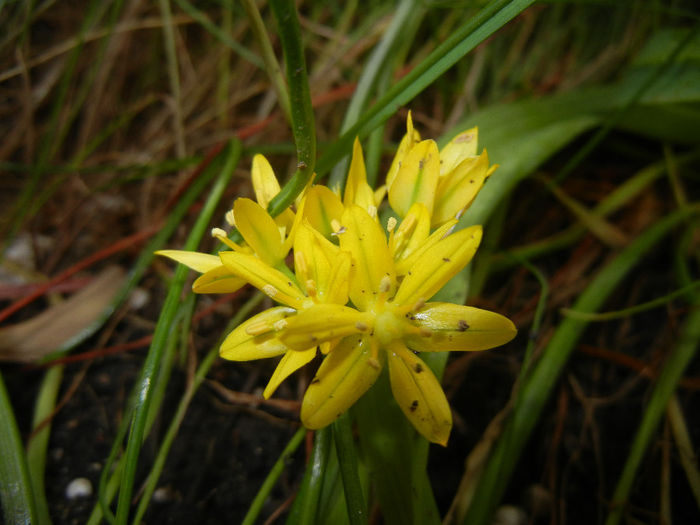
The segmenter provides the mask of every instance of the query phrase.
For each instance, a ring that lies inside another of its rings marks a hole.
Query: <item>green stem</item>
[[[310,460],[306,467],[305,473],[297,496],[287,521],[287,525],[312,525],[316,523],[320,497],[324,484],[325,474],[331,447],[331,432],[330,427],[315,431],[314,444]]]
[[[280,40],[284,52],[286,76],[289,89],[292,129],[297,152],[297,170],[290,180],[268,205],[268,210],[273,217],[278,215],[291,204],[311,180],[316,162],[316,141],[314,119],[299,22],[295,6],[293,0],[270,0],[270,6],[277,24]]]
[[[349,414],[346,412],[333,423],[333,435],[341,473],[349,521],[351,525],[364,525],[368,523],[367,506],[363,493],[359,475],[357,453],[355,444],[352,434],[352,428]]]

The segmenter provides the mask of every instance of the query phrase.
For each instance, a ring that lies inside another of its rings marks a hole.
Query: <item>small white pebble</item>
[[[141,288],[135,288],[129,298],[129,307],[133,310],[138,310],[144,307],[148,303],[150,299],[150,295],[145,289]]]
[[[170,501],[174,499],[173,490],[169,487],[157,487],[153,494],[153,501],[157,503],[165,503]]]
[[[492,525],[525,525],[527,522],[527,516],[523,509],[520,508],[513,505],[504,505],[498,508],[492,521]]]
[[[76,478],[70,482],[66,488],[65,495],[68,500],[75,500],[90,497],[93,493],[93,489],[92,484],[88,478]]]

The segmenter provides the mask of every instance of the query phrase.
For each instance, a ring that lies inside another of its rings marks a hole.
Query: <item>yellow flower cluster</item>
[[[248,282],[280,304],[250,318],[227,336],[220,349],[222,358],[238,361],[283,356],[262,395],[269,397],[286,377],[315,358],[319,349],[324,358],[302,401],[301,420],[308,429],[324,428],[342,414],[372,386],[383,368],[387,366],[394,398],[418,432],[434,443],[446,444],[452,424],[450,408],[438,380],[416,352],[482,350],[505,344],[517,333],[512,322],[500,314],[462,305],[428,301],[473,258],[483,234],[480,225],[454,231],[457,221],[493,170],[485,151],[477,156],[477,129],[465,130],[440,151],[433,140],[421,140],[408,114],[407,130],[387,175],[386,186],[375,191],[368,185],[361,145],[356,141],[343,197],[321,184],[310,187],[297,202],[296,213],[289,209],[274,219],[266,212],[267,203],[281,190],[269,164],[260,154],[253,159],[252,176],[257,202],[239,197],[226,219],[240,231],[246,245],[238,245],[229,240],[223,230],[215,229],[212,233],[231,249],[215,255],[169,250],[159,252],[203,274],[192,285],[196,293],[223,293],[235,291]],[[386,196],[394,213],[382,229],[377,211]],[[291,248],[293,252],[293,270],[284,263]]]

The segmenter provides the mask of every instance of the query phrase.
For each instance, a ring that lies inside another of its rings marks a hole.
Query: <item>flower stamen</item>
[[[230,239],[228,237],[224,229],[218,228],[213,228],[211,231],[211,236],[217,239],[224,244],[230,248],[235,251],[240,251],[241,247]]]

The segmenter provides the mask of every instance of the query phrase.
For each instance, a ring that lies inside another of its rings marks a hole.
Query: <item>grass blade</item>
[[[21,439],[7,391],[0,374],[0,427],[0,499],[2,506],[4,521],[7,525],[23,525],[34,523],[40,523],[37,518],[34,499],[25,455]]]
[[[470,51],[534,2],[534,0],[496,0],[491,2],[464,25],[455,32],[383,96],[349,129],[330,146],[319,159],[316,170],[319,176],[323,175],[349,151],[355,136],[363,137],[386,120],[396,112],[397,108],[407,103]]]
[[[475,525],[488,523],[491,516],[502,496],[520,455],[559,376],[588,322],[567,318],[558,327],[539,361],[534,364],[517,395],[513,411],[502,435],[489,458],[473,499],[473,503],[461,522],[466,525]],[[598,309],[620,281],[644,256],[649,250],[676,226],[690,216],[688,210],[679,210],[665,217],[644,232],[601,271],[578,298],[572,309],[587,312],[593,312]]]
[[[168,338],[172,322],[177,311],[180,296],[188,269],[180,265],[177,269],[157,325],[149,352],[136,387],[138,394],[127,445],[125,465],[122,474],[116,516],[116,523],[123,524],[127,523],[139,454],[143,439],[152,396],[152,383],[157,373],[165,344]],[[220,174],[188,239],[184,249],[193,251],[199,243],[210,222],[214,210],[220,199],[240,157],[241,147],[239,142],[235,141],[228,147],[226,164]]]

